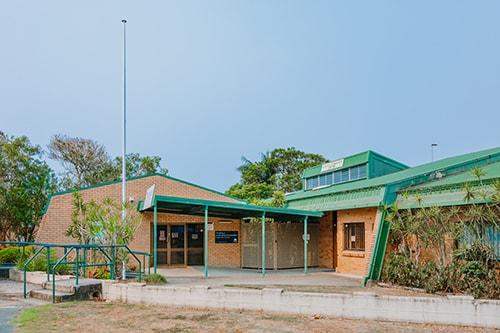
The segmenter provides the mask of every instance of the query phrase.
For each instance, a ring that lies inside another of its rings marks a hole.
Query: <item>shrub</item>
[[[383,275],[383,280],[394,284],[407,286],[421,288],[422,286],[422,275],[417,265],[416,265],[407,257],[403,255],[399,254],[390,254],[388,259],[384,266]]]
[[[498,282],[495,270],[490,268],[480,261],[467,261],[469,262],[464,262],[461,268],[462,277],[461,282],[462,286],[461,286],[464,291],[472,295],[476,298],[500,298],[500,283]]]
[[[144,282],[146,282],[146,284],[155,285],[159,285],[168,283],[165,277],[159,274],[155,273],[152,274],[146,275],[143,278]]]
[[[490,245],[486,244],[476,241],[469,246],[461,248],[455,251],[455,257],[460,260],[473,262],[476,261],[481,263],[489,268],[493,268],[495,264],[496,256],[494,250]]]
[[[422,279],[422,286],[428,293],[445,292],[455,292],[460,290],[460,285],[458,284],[461,276],[458,265],[452,263],[448,266],[442,267],[438,265],[433,261],[429,261],[420,267]]]
[[[17,247],[6,247],[8,248],[1,249],[0,252],[0,264],[15,264],[20,254],[21,249]]]
[[[95,267],[93,268],[88,270],[88,276],[89,278],[100,279],[110,279],[110,273],[108,268],[104,267]]]
[[[50,253],[51,263],[54,264],[56,257],[54,250],[50,249],[51,250],[43,250],[35,259],[30,262],[26,268],[29,272],[38,271],[47,271],[47,253]],[[25,256],[21,255],[16,263],[16,267],[20,270],[24,270],[24,266],[33,253],[33,249],[28,250],[30,251],[25,251]],[[60,264],[56,269],[56,274],[69,274],[70,270],[68,266],[64,264]]]

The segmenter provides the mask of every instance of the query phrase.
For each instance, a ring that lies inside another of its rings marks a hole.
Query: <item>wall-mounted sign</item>
[[[233,243],[238,243],[238,231],[216,231],[215,234],[215,243],[226,243],[224,244]]]
[[[341,160],[338,160],[330,162],[323,164],[321,168],[321,172],[324,172],[336,169],[343,167],[344,159],[339,159]]]
[[[143,207],[144,210],[149,208],[153,206],[153,201],[155,188],[155,184],[152,185],[152,186],[147,189],[145,198],[144,202]]]
[[[213,223],[209,223],[207,229],[209,231],[213,231],[214,229],[214,224]]]

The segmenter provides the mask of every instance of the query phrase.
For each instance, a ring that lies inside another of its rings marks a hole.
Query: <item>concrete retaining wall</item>
[[[47,272],[34,271],[36,272],[26,272],[26,277],[27,283],[31,284],[42,285],[47,279]],[[16,268],[11,268],[9,271],[9,279],[15,281],[20,282],[24,282],[24,271],[19,270]],[[70,275],[56,275],[54,280],[59,281],[73,279],[74,277]],[[50,280],[52,279],[52,275],[50,275]]]
[[[268,289],[258,290],[229,288],[211,289],[206,286],[184,287],[162,286],[146,286],[140,283],[132,283],[126,284],[103,281],[103,295],[105,299],[130,303],[156,304],[213,308],[255,310],[270,311],[311,315],[316,314],[347,318],[446,324],[482,326],[500,328],[500,301],[488,300],[476,300],[468,296],[428,297],[378,296],[372,293],[360,292],[349,294],[333,294],[290,292],[285,292],[281,289]]]

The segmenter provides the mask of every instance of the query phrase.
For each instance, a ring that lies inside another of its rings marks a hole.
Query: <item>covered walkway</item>
[[[208,221],[209,217],[215,217],[235,219],[254,218],[259,218],[261,222],[261,231],[262,243],[261,256],[262,268],[261,273],[264,277],[266,273],[266,220],[270,219],[283,222],[296,222],[303,223],[304,265],[304,273],[307,273],[307,269],[308,223],[317,223],[323,212],[252,205],[243,203],[234,203],[206,200],[185,198],[168,196],[155,196],[148,202],[139,202],[138,210],[142,212],[149,211],[153,212],[153,262],[154,272],[157,272],[157,213],[167,213],[197,216],[204,216],[204,230],[208,231]],[[204,278],[209,277],[208,256],[208,232],[204,232]]]

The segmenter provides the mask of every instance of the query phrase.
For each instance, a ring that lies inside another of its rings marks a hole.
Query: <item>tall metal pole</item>
[[[208,206],[205,206],[204,213],[204,263],[204,277],[208,279],[208,262],[209,258],[208,253],[208,243],[209,239],[208,234]]]
[[[265,211],[262,212],[261,223],[261,256],[262,276],[265,276],[266,272],[266,265],[267,267],[266,260],[266,224],[265,226],[266,221],[266,217]]]
[[[308,264],[308,216],[305,216],[304,221],[304,231],[303,235],[304,247],[304,274],[307,274]]]
[[[433,163],[434,159],[434,147],[436,147],[439,145],[436,143],[432,143],[431,146],[431,160]]]
[[[122,106],[122,223],[124,223],[126,216],[126,155],[126,26],[127,20],[122,19],[123,29],[123,53],[122,66],[123,64],[122,73],[122,99],[123,97]],[[126,263],[124,259],[122,267],[122,276],[124,280],[126,277]]]

